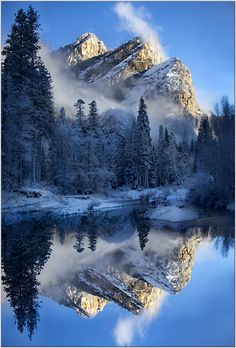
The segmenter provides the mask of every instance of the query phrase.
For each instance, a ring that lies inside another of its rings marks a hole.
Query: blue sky
[[[150,26],[156,30],[169,57],[179,57],[190,68],[199,101],[206,106],[212,106],[223,95],[228,95],[232,103],[234,96],[234,2],[216,2],[131,2],[137,13],[145,13],[145,19]],[[107,47],[114,48],[135,36],[122,27],[120,19],[114,11],[115,2],[43,2],[16,2],[4,1],[2,5],[2,41],[4,41],[14,19],[14,14],[20,7],[25,8],[30,4],[37,9],[40,15],[40,22],[42,27],[41,36],[42,40],[54,49],[72,42],[79,36],[85,32],[94,32],[99,38],[103,40]]]

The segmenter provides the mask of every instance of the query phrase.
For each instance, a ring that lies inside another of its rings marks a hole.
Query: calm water
[[[2,242],[2,271],[3,281],[2,300],[2,346],[105,346],[128,345],[147,346],[234,346],[234,223],[232,215],[221,215],[197,221],[194,225],[167,225],[142,219],[137,209],[131,208],[125,211],[119,210],[100,215],[64,220],[60,219],[25,222],[3,227]]]

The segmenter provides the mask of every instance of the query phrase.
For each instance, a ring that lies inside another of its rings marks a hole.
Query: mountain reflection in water
[[[26,329],[31,340],[39,319],[39,294],[48,297],[59,303],[74,309],[80,315],[86,318],[92,318],[111,301],[135,314],[140,314],[158,307],[158,303],[162,301],[167,293],[178,293],[190,280],[195,254],[199,244],[207,240],[214,240],[215,248],[220,248],[223,256],[227,255],[229,249],[234,243],[233,217],[227,217],[227,224],[214,223],[214,218],[195,222],[194,226],[182,224],[168,226],[159,223],[143,219],[139,211],[130,209],[130,211],[115,211],[96,216],[79,217],[64,219],[25,222],[15,225],[3,226],[2,243],[2,281],[5,295],[14,311],[17,327],[20,332]]]

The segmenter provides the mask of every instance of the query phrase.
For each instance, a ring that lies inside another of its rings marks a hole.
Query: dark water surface
[[[95,216],[25,222],[2,227],[2,346],[108,346],[125,345],[148,346],[234,346],[234,222],[233,215],[219,215],[184,225],[170,224],[144,220],[136,208],[118,210]]]

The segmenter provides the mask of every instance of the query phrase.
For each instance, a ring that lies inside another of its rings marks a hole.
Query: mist
[[[84,100],[86,104],[85,108],[85,112],[88,112],[88,105],[92,100],[96,100],[98,106],[98,110],[100,114],[111,108],[116,108],[127,109],[120,103],[119,103],[114,99],[105,97],[106,92],[103,86],[103,93],[101,93],[96,89],[88,86],[88,84],[82,82],[75,78],[70,72],[66,70],[59,58],[54,57],[45,43],[41,43],[41,49],[39,54],[43,61],[50,74],[52,79],[54,101],[57,109],[63,107],[67,110],[68,116],[75,114],[75,109],[72,107],[79,98]]]

